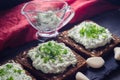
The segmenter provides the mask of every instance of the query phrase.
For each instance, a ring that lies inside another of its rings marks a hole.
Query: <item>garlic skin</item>
[[[77,80],[91,80],[87,78],[83,73],[79,72],[77,72],[75,77],[76,79]]]
[[[114,57],[116,60],[120,60],[120,47],[115,47],[114,50]]]
[[[93,68],[101,68],[104,64],[105,62],[103,58],[101,57],[91,57],[86,60],[87,65]]]

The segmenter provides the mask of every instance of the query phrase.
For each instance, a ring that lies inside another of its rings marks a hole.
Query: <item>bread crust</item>
[[[85,54],[87,57],[94,56],[101,56],[106,54],[112,49],[119,44],[120,44],[120,38],[113,34],[112,36],[113,38],[110,43],[105,45],[105,46],[94,49],[88,50],[89,49],[84,49],[86,48],[82,45],[77,43],[72,39],[68,36],[68,31],[70,30],[66,31],[65,31],[61,33],[58,37],[58,40],[65,43],[65,44],[69,46],[73,49],[77,51],[81,52],[82,56],[83,55]]]

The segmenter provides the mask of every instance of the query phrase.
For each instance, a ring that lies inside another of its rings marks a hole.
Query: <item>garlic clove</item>
[[[120,47],[115,47],[114,50],[114,57],[116,60],[120,60]]]
[[[93,68],[101,68],[104,64],[105,62],[102,57],[91,57],[86,60],[87,65]]]
[[[76,76],[76,80],[89,80],[83,73],[79,72],[77,72],[75,78]]]

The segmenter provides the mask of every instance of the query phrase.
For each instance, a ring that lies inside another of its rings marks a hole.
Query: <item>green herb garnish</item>
[[[65,50],[62,46],[55,42],[51,41],[50,41],[46,43],[41,46],[40,46],[39,50],[41,53],[41,59],[42,57],[45,63],[49,61],[50,60],[54,62],[56,59],[56,58],[60,59],[58,60],[62,62],[62,57],[61,59],[62,54],[67,54],[68,52],[66,48]]]
[[[39,54],[36,54],[35,56],[36,58],[39,57]]]
[[[5,68],[1,68],[0,71],[0,76],[3,76],[8,73],[9,69],[10,69],[14,66],[10,64],[7,64]]]
[[[13,80],[15,79],[11,76],[12,77],[7,78],[7,80]]]
[[[81,36],[85,36],[89,38],[98,38],[100,34],[105,33],[106,33],[105,28],[92,23],[85,23],[84,27],[81,28],[80,33]]]
[[[14,65],[8,64],[6,66],[7,69],[11,69],[13,66]]]
[[[14,72],[17,73],[21,74],[22,70],[18,69],[20,70],[14,69]]]
[[[7,72],[3,67],[1,70],[0,68],[0,76],[4,76]]]

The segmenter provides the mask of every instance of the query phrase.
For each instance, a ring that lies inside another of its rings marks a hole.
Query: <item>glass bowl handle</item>
[[[56,29],[58,30],[62,28],[64,26],[74,17],[75,13],[71,7],[69,5],[68,8],[65,14],[63,19],[60,24],[60,26]]]

